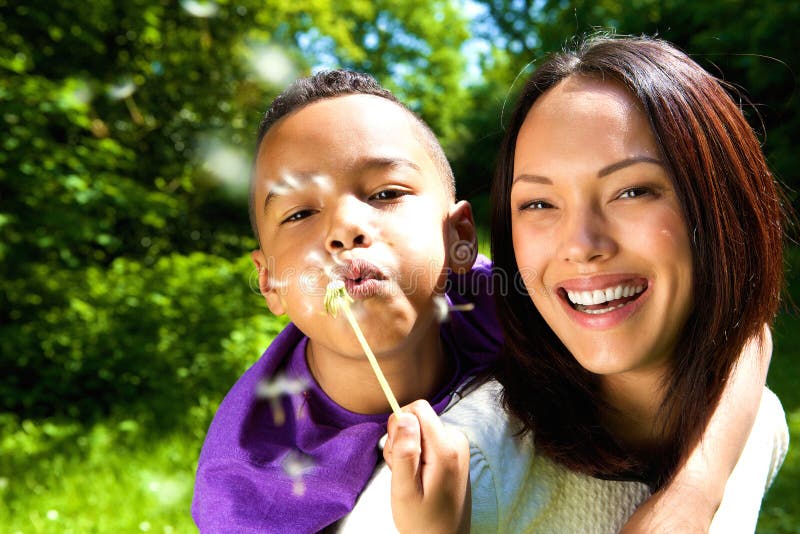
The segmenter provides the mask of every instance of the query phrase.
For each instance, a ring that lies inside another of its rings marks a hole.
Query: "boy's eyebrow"
[[[283,190],[295,189],[299,187],[299,182],[305,182],[315,177],[318,173],[310,171],[302,171],[298,172],[294,172],[289,176],[283,178],[273,184],[265,199],[263,206],[263,213],[265,213],[271,200],[282,195],[283,194],[278,191]]]
[[[373,168],[378,168],[404,166],[408,166],[421,173],[422,171],[421,167],[413,161],[402,157],[388,156],[370,156],[359,159],[354,167],[358,171],[364,171]]]
[[[379,169],[389,167],[409,167],[422,174],[422,168],[413,161],[403,157],[393,156],[368,156],[356,160],[353,169],[357,172],[364,172],[375,168]],[[295,189],[298,187],[297,182],[306,182],[315,178],[320,173],[312,171],[294,171],[291,176],[291,181],[284,178],[274,184],[266,196],[263,206],[263,213],[265,213],[271,200],[282,195],[280,189]]]

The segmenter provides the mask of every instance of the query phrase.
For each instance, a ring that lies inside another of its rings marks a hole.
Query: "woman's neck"
[[[338,355],[309,339],[306,351],[306,357],[311,373],[324,392],[335,402],[351,412],[366,414],[386,413],[390,410],[389,404],[365,355],[357,357]],[[380,367],[400,405],[407,404],[415,400],[431,398],[447,379],[452,371],[452,365],[447,358],[440,339],[438,324],[434,323],[425,334],[418,337],[419,341],[398,351],[376,354]]]
[[[602,376],[602,394],[609,407],[601,413],[601,420],[614,436],[627,447],[643,453],[658,449],[661,441],[662,424],[659,419],[659,410],[665,394],[663,383],[664,372],[660,370],[647,369],[649,370]]]

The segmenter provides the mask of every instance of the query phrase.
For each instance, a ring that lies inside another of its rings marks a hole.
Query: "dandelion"
[[[350,304],[354,301],[347,293],[343,280],[336,279],[331,281],[326,288],[326,294],[324,300],[324,305],[326,313],[332,317],[336,317],[339,311],[343,311],[361,346],[365,353],[383,391],[395,415],[399,415],[400,409],[399,405],[388,383],[379,366],[376,358],[365,338],[351,310]]]

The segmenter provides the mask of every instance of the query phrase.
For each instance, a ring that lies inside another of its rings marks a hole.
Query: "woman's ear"
[[[285,314],[285,308],[282,298],[271,279],[265,255],[258,249],[251,252],[251,257],[258,272],[259,291],[264,298],[268,309],[276,316]]]
[[[464,274],[470,270],[477,256],[477,235],[470,203],[462,200],[454,204],[450,209],[447,220],[447,257],[448,265],[452,271],[458,274]]]

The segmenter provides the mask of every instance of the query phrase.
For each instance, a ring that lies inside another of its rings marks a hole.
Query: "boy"
[[[399,420],[404,445],[416,440],[418,452],[391,481],[397,504],[394,514],[402,530],[439,527],[441,531],[465,529],[469,523],[466,461],[468,446],[463,436],[442,426],[435,416],[460,397],[454,394],[470,377],[484,373],[501,343],[491,304],[489,265],[481,258],[475,267],[475,231],[469,204],[455,201],[452,171],[431,129],[367,76],[336,70],[298,81],[277,98],[260,124],[251,200],[251,220],[261,248],[252,254],[259,273],[259,287],[271,312],[290,316],[292,322],[228,393],[209,430],[199,462],[192,512],[201,532],[311,532],[333,527],[350,512],[379,462],[379,440],[386,431],[388,404],[344,316],[330,318],[323,310],[324,290],[331,279],[341,279],[354,301],[354,313],[401,404],[425,398],[431,403],[415,403]],[[436,317],[445,293],[449,303],[475,305],[474,311],[455,313],[441,326]],[[621,494],[634,495],[637,503],[646,496],[640,489],[620,482]],[[752,420],[750,412],[735,419],[746,435]],[[483,505],[476,500],[477,525],[481,526]],[[393,449],[396,467],[401,450],[396,438]],[[429,484],[436,486],[436,492],[421,491]],[[738,454],[742,443],[728,446]]]
[[[268,530],[278,532],[318,532],[348,513],[373,471],[380,454],[377,441],[385,432],[387,402],[348,324],[341,314],[335,319],[326,316],[322,304],[326,286],[332,278],[343,278],[349,294],[355,299],[352,309],[398,400],[403,404],[425,397],[440,412],[463,379],[485,368],[497,350],[499,337],[492,315],[487,264],[469,272],[475,257],[476,234],[468,202],[454,203],[454,184],[449,165],[431,130],[370,78],[356,73],[332,72],[299,82],[275,101],[261,124],[251,203],[254,226],[261,248],[253,253],[262,293],[271,312],[288,315],[293,322],[274,342],[263,358],[243,376],[221,405],[205,442],[198,469],[193,514],[202,531]],[[475,311],[455,315],[441,328],[434,316],[449,274],[484,286]],[[260,380],[282,375],[286,384],[306,383],[303,393],[281,397],[278,411],[255,395]]]

